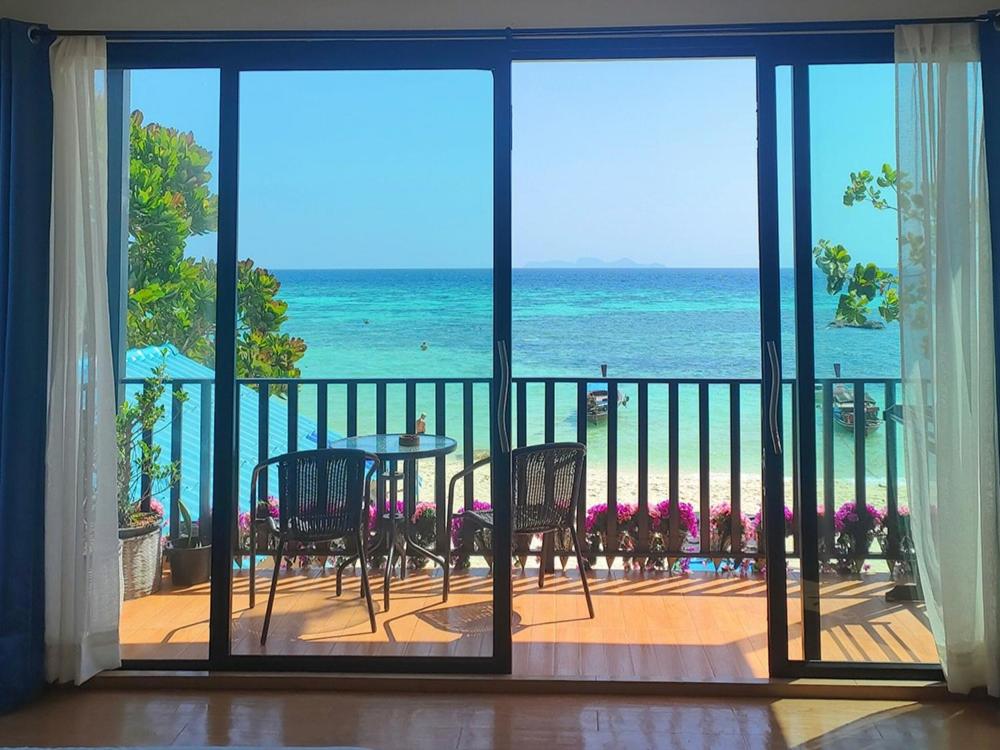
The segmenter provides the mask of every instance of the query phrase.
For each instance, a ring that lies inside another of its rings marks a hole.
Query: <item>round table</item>
[[[329,447],[363,450],[376,455],[384,462],[377,486],[376,497],[379,532],[370,551],[375,552],[385,548],[384,608],[388,612],[391,574],[398,556],[400,564],[400,579],[405,578],[407,559],[411,548],[442,567],[447,582],[448,561],[417,543],[413,536],[409,521],[415,513],[416,495],[416,460],[442,457],[455,451],[457,447],[457,440],[446,436],[421,434],[417,445],[400,445],[401,433],[346,437],[333,443]],[[403,513],[397,510],[397,484],[401,480],[403,484]],[[400,521],[403,528],[402,539],[397,539],[396,528]],[[387,484],[390,491],[384,492]],[[402,471],[397,467],[402,463]]]

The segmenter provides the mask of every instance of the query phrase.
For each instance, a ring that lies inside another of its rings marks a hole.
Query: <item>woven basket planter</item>
[[[122,564],[122,579],[124,600],[136,599],[159,591],[162,577],[162,561],[161,528],[156,525],[136,528],[120,529],[119,536],[122,546],[121,560]]]

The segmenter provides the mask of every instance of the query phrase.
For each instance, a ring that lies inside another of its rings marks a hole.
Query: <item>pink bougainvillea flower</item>
[[[678,505],[678,514],[680,529],[684,532],[693,536],[697,536],[699,527],[698,518],[693,506],[689,503],[681,501]],[[661,522],[660,527],[661,532],[667,532],[669,521],[672,502],[668,499],[662,501],[655,506],[654,510]]]
[[[879,509],[869,505],[864,506],[864,512],[852,501],[844,502],[837,510],[834,519],[834,527],[837,532],[848,530],[852,527],[859,524],[873,530],[878,528],[884,523],[884,513]],[[862,515],[866,510],[868,521],[862,520]]]

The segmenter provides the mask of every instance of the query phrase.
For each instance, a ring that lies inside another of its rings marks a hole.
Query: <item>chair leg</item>
[[[358,545],[357,553],[356,557],[350,558],[352,563],[356,563],[360,560],[364,560],[365,550],[364,546],[365,530],[361,528],[360,532],[362,541]],[[360,598],[364,598],[368,589],[369,583],[366,579],[362,579],[361,588],[359,595]]]
[[[336,569],[336,589],[335,593],[338,598],[342,593],[342,578],[344,569],[350,564],[354,562],[354,558],[345,556],[338,561]]]
[[[285,540],[279,537],[275,557],[275,562],[262,632],[261,639],[261,646],[265,645],[266,643],[278,579],[280,572],[281,559],[284,548]]]
[[[388,540],[386,546],[386,551],[383,594],[384,600],[384,611],[388,612],[390,605],[390,587],[393,568],[395,563],[394,559],[394,555],[396,551],[395,524],[395,518],[391,516],[388,534]]]
[[[255,583],[256,561],[256,529],[252,512],[251,515],[249,532],[250,548],[249,575],[249,606],[252,610],[255,606]]]
[[[473,537],[473,550],[475,547],[476,540],[478,539],[480,551],[482,551],[487,562],[488,568],[488,573],[492,575],[494,566],[495,552],[491,551],[484,540],[485,534],[484,535],[485,529],[481,529],[476,531],[475,535]],[[492,541],[492,534],[491,536],[491,543]]]
[[[546,563],[548,559],[550,549],[554,542],[554,532],[547,532],[542,534],[542,544],[539,559],[538,588],[544,588]]]
[[[590,619],[594,619],[595,615],[590,592],[583,558],[576,528],[572,526],[569,529],[577,562],[583,588],[587,604]]]
[[[450,570],[451,566],[450,555],[450,546],[445,551],[443,558],[443,584],[442,601],[447,602],[448,600],[450,584]]]
[[[372,633],[376,633],[376,629],[375,613],[368,574],[366,556],[360,531],[357,539],[361,572],[361,586],[363,594],[366,600]]]

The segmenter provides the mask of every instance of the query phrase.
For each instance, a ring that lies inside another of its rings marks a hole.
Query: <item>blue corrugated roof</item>
[[[202,389],[197,383],[184,386],[187,398],[182,405],[182,421],[180,494],[182,500],[196,518],[198,513],[202,472],[207,479],[211,497],[213,404],[208,405],[208,450],[202,456],[201,421]],[[163,364],[165,380],[214,379],[215,373],[212,369],[182,354],[171,344],[129,350],[126,354],[125,375],[130,379],[151,377],[155,368]],[[242,384],[239,388],[239,439],[238,488],[240,510],[248,510],[251,475],[258,460],[258,391]],[[271,395],[269,399],[269,426],[267,456],[275,456],[287,451],[288,417],[288,403],[282,396]],[[163,422],[154,433],[154,443],[162,448],[162,461],[169,461],[171,453],[171,415],[172,401],[169,387],[160,402],[167,409]],[[317,447],[317,426],[315,422],[300,415],[297,422],[298,449],[305,450]],[[155,495],[168,510],[169,492],[161,488]],[[127,385],[126,397],[132,399],[142,385]],[[270,472],[271,492],[276,492],[275,472]],[[330,442],[343,436],[331,432],[327,435]]]

